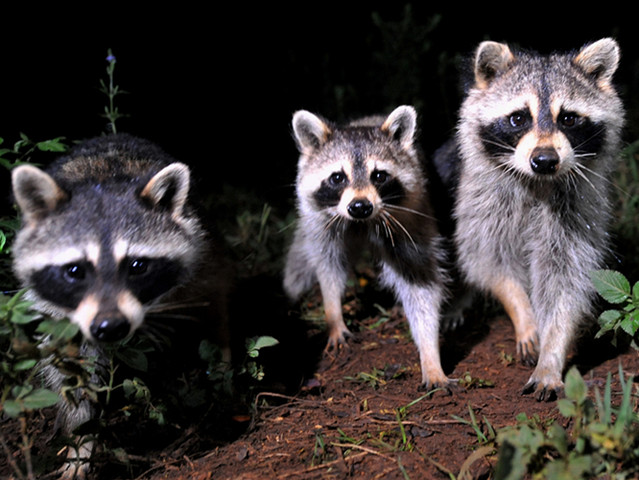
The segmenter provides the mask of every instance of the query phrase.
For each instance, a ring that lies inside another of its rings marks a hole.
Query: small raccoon
[[[623,106],[611,82],[620,58],[618,44],[611,39],[602,39],[573,53],[544,55],[514,50],[505,44],[489,41],[479,44],[474,57],[474,80],[461,107],[456,143],[457,155],[435,157],[440,170],[456,181],[454,215],[456,222],[455,241],[460,269],[468,283],[490,293],[501,302],[514,324],[518,351],[523,362],[536,367],[523,391],[541,400],[554,398],[563,387],[562,376],[568,351],[582,322],[591,315],[595,293],[590,278],[590,272],[603,266],[609,253],[608,227],[611,220],[610,176],[616,166],[624,117]]]
[[[422,375],[422,388],[448,386],[449,381],[442,369],[439,352],[439,322],[440,306],[445,296],[445,274],[442,268],[443,255],[436,223],[431,211],[424,173],[416,141],[417,122],[415,109],[409,106],[400,106],[387,117],[369,117],[341,127],[324,120],[307,111],[297,111],[293,118],[293,129],[300,155],[296,182],[299,219],[293,242],[287,257],[284,275],[284,289],[294,301],[319,281],[328,327],[328,351],[344,343],[349,332],[343,320],[341,300],[345,287],[350,254],[369,249],[380,259],[382,285],[392,289],[402,304],[419,352]]]
[[[13,246],[13,265],[15,273],[38,310],[57,318],[67,317],[78,326],[86,340],[82,350],[88,355],[100,354],[99,343],[123,340],[134,333],[154,310],[171,311],[171,302],[187,305],[204,302],[209,305],[210,314],[218,317],[225,359],[229,359],[225,304],[226,288],[216,270],[218,261],[212,253],[205,231],[189,202],[190,170],[186,165],[175,161],[151,142],[120,134],[95,138],[80,145],[58,160],[46,172],[28,164],[17,168],[11,173],[14,197],[21,211],[23,223]],[[59,421],[67,434],[92,417],[91,405],[85,400],[76,406],[62,402]],[[51,366],[45,373],[52,388],[61,388],[63,376]],[[93,446],[87,442],[80,450],[69,454],[69,459],[87,461]],[[68,479],[73,476],[75,467],[69,463],[64,474]],[[84,464],[80,474],[89,467]]]

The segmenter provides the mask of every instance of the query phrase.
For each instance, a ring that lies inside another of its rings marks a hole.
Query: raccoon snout
[[[530,159],[530,164],[533,172],[541,174],[552,174],[556,172],[559,164],[559,156],[554,148],[540,148],[534,150]]]
[[[90,332],[95,339],[102,342],[114,342],[124,339],[129,333],[130,329],[130,325],[127,319],[119,313],[95,317],[90,328]]]
[[[365,219],[371,216],[374,209],[373,204],[369,200],[365,199],[354,199],[347,207],[348,212],[353,218],[358,219]]]

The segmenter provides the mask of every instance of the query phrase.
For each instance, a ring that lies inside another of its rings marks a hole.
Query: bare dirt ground
[[[516,416],[521,412],[544,419],[557,418],[565,427],[567,421],[557,411],[556,402],[540,403],[530,396],[522,396],[521,391],[532,370],[516,362],[514,337],[511,322],[499,312],[485,320],[468,320],[465,327],[444,337],[442,347],[444,368],[450,378],[463,379],[453,396],[439,392],[427,396],[418,391],[420,373],[416,349],[411,341],[401,310],[395,309],[382,313],[376,308],[362,308],[370,299],[352,298],[345,306],[347,315],[355,319],[351,328],[357,332],[354,341],[335,357],[321,355],[322,334],[311,328],[309,342],[278,365],[280,369],[288,366],[298,373],[303,350],[321,359],[304,377],[298,389],[263,390],[254,399],[252,412],[247,412],[247,429],[236,438],[211,449],[182,455],[165,451],[151,470],[138,478],[151,480],[206,479],[325,479],[362,478],[371,479],[490,478],[496,459],[494,450],[482,447],[470,422],[471,409],[483,433],[489,434],[487,422],[495,429],[516,424]],[[589,386],[603,388],[608,372],[612,372],[614,391],[620,391],[617,380],[620,362],[626,375],[636,375],[639,371],[639,356],[635,350],[620,352],[611,348],[608,339],[596,342],[582,340],[579,350],[570,357],[570,364],[578,366]]]
[[[243,335],[274,335],[281,343],[259,354],[266,377],[249,391],[234,396],[232,402],[206,400],[206,408],[183,409],[183,417],[162,428],[139,424],[118,413],[110,426],[91,478],[155,480],[251,479],[384,479],[491,478],[497,456],[495,450],[482,444],[471,424],[471,411],[483,433],[490,436],[489,423],[495,430],[517,423],[516,416],[521,413],[567,424],[553,402],[542,403],[520,393],[532,370],[516,362],[513,328],[508,319],[497,310],[470,312],[464,327],[442,337],[443,366],[450,378],[463,379],[452,396],[440,391],[428,396],[418,390],[420,373],[416,348],[411,340],[401,309],[392,308],[393,300],[369,287],[359,286],[350,290],[344,308],[356,337],[335,356],[322,355],[325,338],[320,325],[307,320],[321,312],[317,295],[305,307],[305,322],[287,307],[270,307],[269,319],[280,318],[279,322],[265,321],[265,301],[243,302],[242,317],[253,321],[241,327]],[[635,376],[639,371],[639,355],[635,350],[615,351],[608,340],[580,342],[579,349],[570,357],[569,364],[578,366],[589,386],[602,388],[610,371],[613,377],[613,392],[619,392],[618,375],[620,362],[626,375]],[[32,452],[37,460],[61,451],[52,438],[53,412],[38,413],[31,436],[37,440]],[[0,462],[0,478],[12,478],[9,469]],[[42,478],[56,478],[46,473]],[[8,431],[10,423],[1,426]]]

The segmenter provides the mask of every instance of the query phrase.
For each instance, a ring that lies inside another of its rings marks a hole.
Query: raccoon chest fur
[[[592,317],[594,290],[589,274],[593,269],[604,268],[609,249],[607,229],[611,219],[610,195],[611,175],[618,162],[624,109],[611,81],[619,61],[619,48],[615,40],[606,38],[585,46],[577,52],[545,54],[512,49],[507,44],[485,41],[478,46],[473,59],[473,78],[461,107],[457,135],[459,182],[457,186],[454,211],[456,220],[455,241],[460,269],[469,283],[495,296],[513,321],[519,353],[524,364],[537,364],[524,391],[534,391],[538,399],[550,399],[562,386],[562,375],[567,353],[580,324]]]
[[[291,299],[297,300],[316,283],[320,285],[328,330],[328,349],[338,348],[351,335],[343,320],[341,300],[354,254],[370,253],[380,266],[380,279],[383,286],[392,289],[404,307],[419,352],[422,369],[422,384],[427,387],[449,383],[440,365],[438,339],[440,306],[444,298],[445,275],[440,265],[444,256],[440,247],[441,239],[430,207],[425,175],[421,162],[421,153],[416,144],[416,112],[411,106],[400,106],[387,117],[370,117],[339,126],[306,111],[298,111],[293,118],[293,128],[300,153],[296,187],[299,219],[292,244],[288,252],[284,274],[284,288]]]

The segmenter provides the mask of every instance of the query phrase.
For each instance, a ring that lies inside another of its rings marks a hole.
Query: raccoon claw
[[[418,388],[418,391],[421,392],[430,393],[431,396],[440,391],[443,395],[450,396],[454,395],[459,389],[458,380],[445,379],[445,381],[441,381],[429,382],[431,381],[422,382]]]
[[[460,311],[459,313],[448,314],[443,316],[440,322],[440,331],[444,332],[448,332],[455,331],[463,325],[465,320],[463,315]]]
[[[353,338],[353,334],[347,330],[336,334],[330,334],[327,344],[324,350],[325,353],[330,354],[337,352],[343,348],[348,348],[348,340]]]
[[[522,364],[524,365],[533,367],[536,366],[538,359],[538,342],[536,336],[526,341],[521,341],[517,343],[517,354],[519,357]]]
[[[563,386],[557,386],[553,387],[548,385],[543,385],[536,381],[529,381],[522,390],[522,395],[527,395],[532,393],[537,401],[542,402],[548,402],[555,401],[562,395],[563,391]]]

